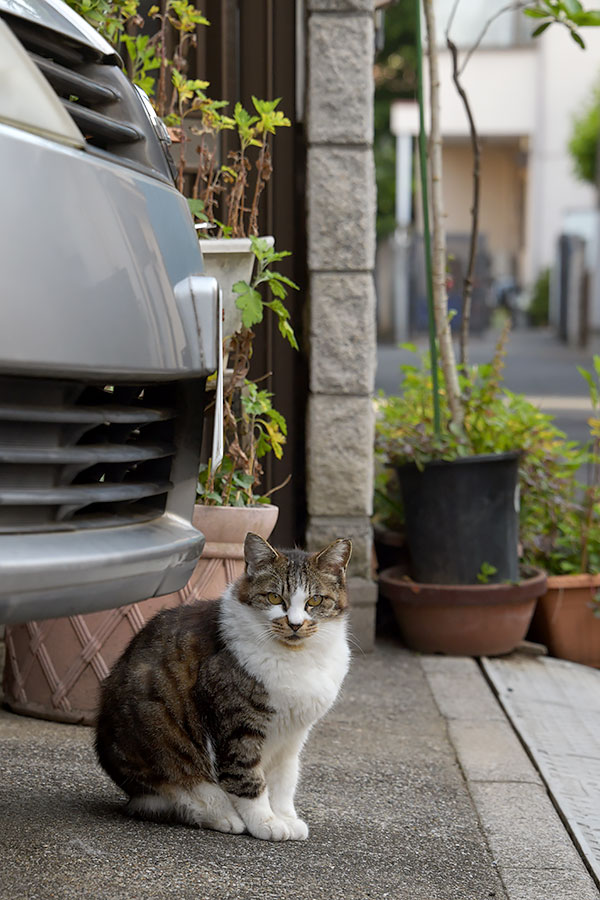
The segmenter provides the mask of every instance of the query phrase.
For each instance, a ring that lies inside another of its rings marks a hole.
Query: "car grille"
[[[111,527],[148,520],[164,513],[169,490],[177,412],[177,384],[132,385],[102,384],[8,377],[0,379],[0,533],[64,530],[98,527]]]
[[[172,183],[174,167],[168,148],[169,140],[165,130],[150,121],[133,87],[118,65],[99,63],[91,51],[60,34],[40,27],[30,22],[12,16],[5,19],[38,68],[50,84],[85,138],[88,150],[111,157],[136,168],[148,169]]]

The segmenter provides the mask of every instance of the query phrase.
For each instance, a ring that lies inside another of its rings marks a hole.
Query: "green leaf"
[[[269,281],[275,280],[282,283],[295,290],[299,290],[299,286],[288,277],[278,272],[273,272],[269,270],[267,274],[269,277]]]
[[[190,211],[194,217],[198,218],[204,221],[208,221],[208,217],[204,214],[204,204],[201,199],[191,198],[187,198],[187,200]]]
[[[552,22],[545,22],[535,29],[532,33],[532,37],[537,37],[544,33],[551,23]]]
[[[591,373],[582,367],[578,365],[577,370],[587,382],[591,401],[594,408],[597,406],[599,397],[598,388]]]
[[[572,20],[576,25],[581,27],[590,26],[600,26],[600,10],[588,10],[572,16]]]
[[[283,286],[276,278],[265,277],[257,279],[256,284],[267,283],[272,294],[281,300],[287,296],[287,292]]]
[[[565,11],[571,16],[575,15],[581,12],[583,8],[579,0],[562,0],[562,6]]]
[[[287,436],[287,423],[283,415],[276,410],[272,408],[270,412],[271,419],[277,424],[283,434]]]
[[[294,332],[288,321],[280,319],[278,323],[279,330],[281,334],[289,343],[293,349],[298,350],[299,348]]]
[[[538,8],[528,8],[523,10],[524,15],[533,18],[547,18],[548,13]]]
[[[244,327],[249,328],[263,320],[263,302],[260,293],[252,288],[245,281],[238,281],[233,286],[233,290],[238,296],[236,300],[236,307],[242,311],[242,320]]]
[[[264,304],[269,308],[280,318],[286,320],[290,318],[290,313],[284,305],[279,299],[274,299],[276,300],[268,301]]]
[[[579,33],[571,29],[570,34],[575,43],[576,43],[582,48],[580,49],[585,49],[585,44]]]

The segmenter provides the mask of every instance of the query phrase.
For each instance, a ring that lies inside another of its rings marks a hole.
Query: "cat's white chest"
[[[335,702],[348,669],[349,655],[347,645],[340,641],[339,647],[332,648],[326,659],[319,659],[318,654],[310,653],[308,649],[295,652],[284,649],[281,657],[264,666],[262,680],[268,692],[271,706],[277,711],[275,717],[281,727],[309,727],[321,718]]]

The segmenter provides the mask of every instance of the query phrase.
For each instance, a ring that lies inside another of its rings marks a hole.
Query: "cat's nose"
[[[302,624],[303,623],[291,623],[288,619],[288,624],[291,629],[295,632],[299,630],[301,628]]]

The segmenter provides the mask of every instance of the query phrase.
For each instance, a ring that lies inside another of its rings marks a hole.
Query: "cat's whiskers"
[[[355,648],[364,656],[366,655],[364,650],[356,638],[348,631],[346,636],[348,643],[352,645]]]
[[[266,627],[257,633],[256,646],[261,647],[265,646],[268,644],[274,639],[274,635],[270,627]]]

